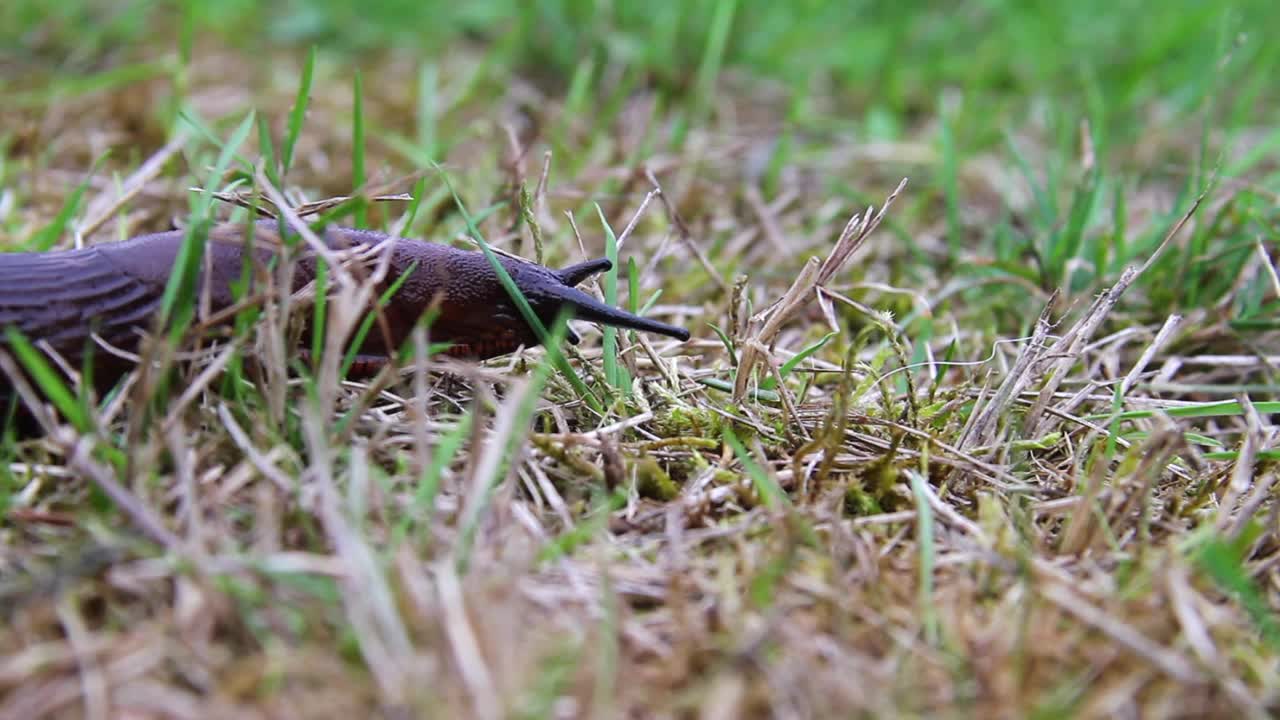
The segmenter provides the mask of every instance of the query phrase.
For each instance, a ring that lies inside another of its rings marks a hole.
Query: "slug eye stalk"
[[[568,266],[554,272],[560,279],[563,284],[573,287],[578,285],[589,277],[612,269],[612,262],[606,258],[599,258]]]

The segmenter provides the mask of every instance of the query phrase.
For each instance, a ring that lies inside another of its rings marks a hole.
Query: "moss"
[[[881,514],[883,510],[875,497],[865,491],[858,482],[850,482],[845,490],[843,504],[844,514],[855,517]]]
[[[713,412],[685,406],[671,407],[666,412],[658,414],[653,421],[655,431],[663,437],[684,436],[709,437],[720,437],[723,425],[723,417]]]
[[[892,450],[882,458],[865,466],[850,481],[845,491],[844,504],[844,511],[851,516],[856,516],[892,512],[910,507],[913,501],[910,493],[902,479],[902,472],[895,461],[897,454]]]
[[[635,473],[637,493],[642,497],[662,501],[669,501],[674,499],[679,495],[680,487],[653,457],[644,456],[632,462]]]

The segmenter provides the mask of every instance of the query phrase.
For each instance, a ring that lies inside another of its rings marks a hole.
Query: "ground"
[[[341,380],[337,364],[294,362],[276,341],[312,307],[246,317],[228,343],[100,398],[68,393],[43,437],[0,440],[0,717],[985,717],[1267,717],[1280,711],[1280,506],[1275,501],[1279,280],[1277,273],[1277,48],[1264,31],[1280,23],[1280,7],[1264,2],[829,2],[553,0],[535,3],[188,2],[177,9],[140,2],[9,0],[0,15],[0,248],[60,249],[277,207],[342,198],[333,219],[473,249],[478,241],[556,266],[617,253],[618,269],[590,289],[610,301],[692,330],[689,343],[577,325],[584,341],[561,362],[540,347],[480,364],[430,357],[365,380]],[[334,296],[330,328],[361,319]],[[25,361],[12,344],[0,347],[9,372]]]

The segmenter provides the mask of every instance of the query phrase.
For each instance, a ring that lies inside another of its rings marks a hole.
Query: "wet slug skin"
[[[35,344],[47,344],[73,367],[78,367],[89,345],[99,339],[126,353],[136,352],[142,333],[151,330],[186,232],[173,230],[79,249],[37,253],[0,253],[0,329],[13,325]],[[374,294],[375,299],[399,283],[359,351],[365,369],[376,365],[367,359],[387,356],[401,347],[425,312],[434,305],[436,314],[429,328],[432,342],[450,343],[449,356],[486,359],[539,343],[539,337],[523,318],[484,253],[407,238],[394,238],[388,270]],[[545,327],[550,325],[564,306],[571,309],[576,319],[688,340],[689,331],[605,305],[575,287],[587,278],[613,267],[608,259],[597,259],[555,270],[524,260],[502,256],[498,258]],[[256,222],[250,239],[245,225],[221,225],[210,230],[196,291],[207,298],[211,318],[233,305],[246,268],[266,273],[282,244],[276,221]],[[331,251],[372,249],[371,260],[356,268],[370,273],[380,254],[377,250],[393,237],[376,231],[329,227],[320,236]],[[111,381],[127,368],[110,353],[94,348],[95,382]],[[317,255],[303,246],[291,282],[295,291],[315,279]],[[0,378],[0,398],[7,394],[8,378]],[[256,257],[246,264],[245,254],[251,248]],[[230,320],[233,313],[222,313],[222,321]],[[0,348],[8,343],[0,334]]]

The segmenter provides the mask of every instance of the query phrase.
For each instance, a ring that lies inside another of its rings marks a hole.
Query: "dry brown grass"
[[[997,337],[981,309],[941,303],[945,278],[918,262],[887,227],[864,234],[900,178],[920,169],[911,145],[878,149],[839,142],[782,170],[784,191],[765,198],[754,178],[777,119],[723,110],[678,153],[658,148],[639,168],[623,162],[650,120],[640,97],[609,132],[581,128],[582,161],[554,157],[544,177],[542,128],[560,123],[556,100],[514,83],[501,97],[451,108],[446,121],[461,139],[446,158],[473,210],[545,183],[534,209],[551,264],[584,257],[563,212],[598,199],[616,229],[638,218],[621,251],[641,267],[645,290],[665,289],[653,312],[696,330],[689,344],[622,338],[623,360],[637,380],[633,399],[593,413],[557,375],[538,383],[536,350],[481,366],[432,360],[374,388],[347,382],[312,406],[278,360],[266,372],[273,388],[249,404],[219,393],[213,372],[184,408],[140,434],[120,409],[98,438],[64,429],[15,447],[9,512],[0,529],[0,717],[594,717],[1265,717],[1280,708],[1280,647],[1207,572],[1199,546],[1209,528],[1248,541],[1242,567],[1273,614],[1280,587],[1274,464],[1257,453],[1273,446],[1275,427],[1257,413],[1192,422],[1160,414],[1131,422],[1146,434],[1108,443],[1108,413],[1120,382],[1124,409],[1163,407],[1198,397],[1160,392],[1147,381],[1196,384],[1250,379],[1249,351],[1211,362],[1185,350],[1217,327],[1204,314],[1140,325],[1121,306],[1141,265],[1096,300],[1028,293],[1029,338]],[[18,242],[53,217],[103,148],[128,197],[107,171],[90,178],[87,207],[72,223],[90,243],[166,227],[186,212],[186,189],[203,181],[202,155],[166,140],[148,106],[167,102],[171,87],[159,80],[39,107],[0,110],[17,176],[0,241]],[[288,190],[294,201],[350,194],[350,99],[343,68],[323,67]],[[290,58],[263,64],[208,48],[193,69],[189,99],[207,119],[239,114],[252,103],[281,131],[296,83]],[[396,82],[368,82],[371,183],[404,192],[414,170],[380,138],[407,128],[408,103]],[[481,226],[494,245],[532,256],[532,237],[508,206]],[[913,211],[895,224],[923,254],[938,253],[938,213]],[[873,208],[817,193],[817,174],[840,171],[876,199]],[[844,331],[769,394],[759,385],[797,352],[834,328]],[[433,191],[414,233],[459,232],[444,195]],[[1189,428],[1242,446],[1237,462],[1207,460],[1182,434]],[[939,338],[923,346],[904,334],[896,316],[933,312]],[[965,177],[1005,202],[1004,177],[974,165]],[[130,471],[120,475],[90,450],[98,442],[122,448]],[[587,333],[578,371],[591,378],[601,367],[599,344]],[[599,226],[578,215],[587,257],[602,254]],[[366,79],[404,77],[403,57],[366,69]],[[260,355],[279,322],[263,322],[250,353]],[[732,359],[708,325],[726,329],[740,354]],[[457,57],[444,77],[464,77],[471,60]],[[745,458],[724,441],[725,426],[742,439]],[[536,402],[536,421],[521,424],[521,403]],[[913,197],[910,183],[885,221]],[[351,425],[336,422],[352,406],[360,411]],[[114,484],[115,510],[98,499]],[[956,363],[940,357],[953,336]]]

